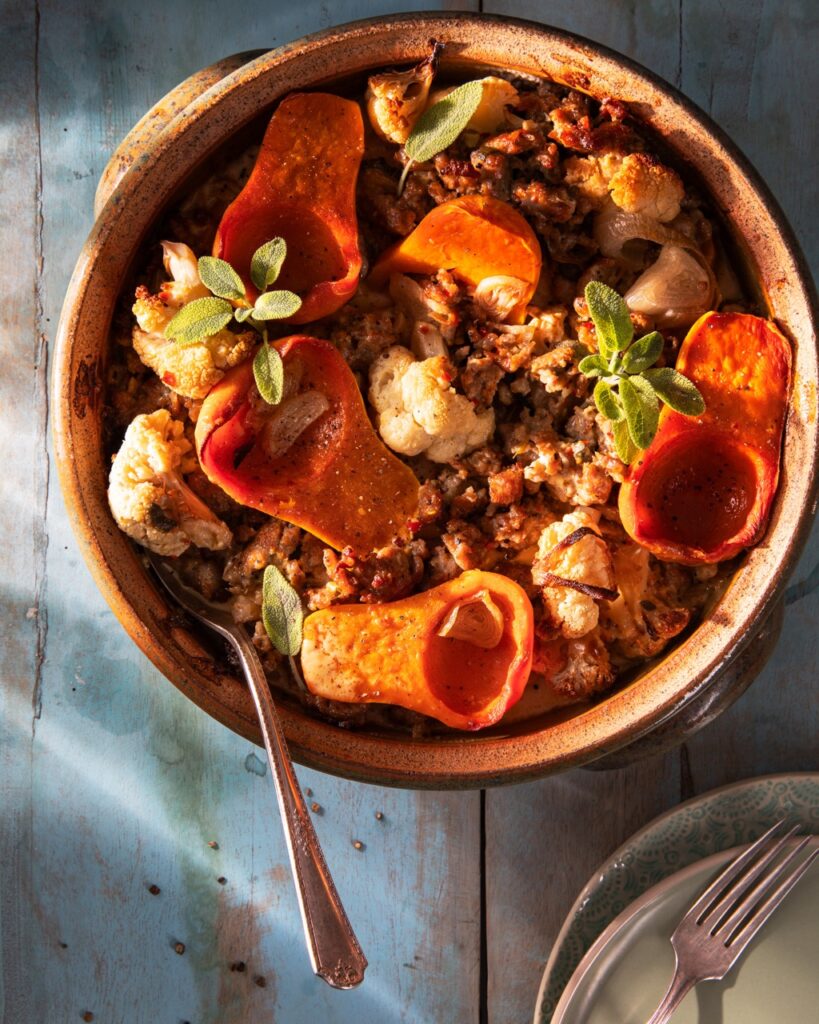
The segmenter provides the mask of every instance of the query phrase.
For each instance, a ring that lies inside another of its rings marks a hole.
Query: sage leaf
[[[608,359],[627,348],[633,337],[633,325],[624,299],[613,289],[599,281],[591,281],[586,286],[584,294],[591,317],[596,329],[599,352]]]
[[[262,596],[262,620],[266,631],[272,643],[281,654],[292,656],[298,653],[302,644],[303,611],[300,597],[276,566],[270,565],[265,568],[263,577]]]
[[[213,294],[228,300],[239,300],[245,297],[245,287],[239,275],[229,263],[216,257],[204,256],[198,259],[198,270],[201,281]]]
[[[640,450],[634,445],[629,431],[627,422],[624,419],[613,424],[613,432],[615,447],[618,457],[625,465],[630,465]]]
[[[281,237],[275,237],[258,248],[252,256],[250,270],[252,280],[258,291],[263,292],[277,280],[287,253],[287,245],[285,239]]]
[[[483,83],[479,81],[472,81],[459,86],[446,96],[428,108],[419,118],[404,145],[404,150],[413,162],[423,162],[429,160],[452,144],[465,128],[480,103],[483,93]]]
[[[633,343],[624,354],[622,368],[625,373],[632,374],[641,373],[653,365],[661,354],[664,346],[663,336],[659,332],[655,331],[645,335]]]
[[[181,308],[167,325],[164,332],[165,337],[183,345],[191,345],[217,333],[225,327],[232,319],[234,310],[230,303],[223,298],[206,297],[191,301]]]
[[[302,302],[298,295],[290,291],[284,290],[280,291],[266,292],[259,296],[253,309],[253,317],[260,320],[282,319],[293,315],[301,308]]]
[[[578,365],[578,370],[588,377],[604,376],[609,374],[610,370],[607,362],[605,358],[598,354],[592,354],[583,358]]]
[[[255,383],[264,401],[270,405],[277,405],[281,402],[284,386],[284,370],[281,356],[273,346],[263,343],[256,354],[253,361],[253,370]]]
[[[659,417],[659,401],[652,388],[639,375],[619,381],[619,391],[630,435],[635,445],[642,450],[648,448],[656,433]]]
[[[234,315],[237,322],[242,323],[252,316],[254,312],[253,308],[247,307],[241,307],[234,310]]]
[[[672,409],[684,415],[693,417],[701,415],[705,410],[705,402],[702,395],[695,385],[686,377],[673,368],[666,367],[646,370],[643,374],[644,379],[657,395]]]
[[[595,386],[593,396],[596,406],[603,416],[615,422],[624,421],[625,413],[619,397],[610,384],[601,380]]]

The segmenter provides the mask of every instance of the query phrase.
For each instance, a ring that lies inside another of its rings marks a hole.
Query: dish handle
[[[262,49],[241,52],[224,58],[194,73],[161,98],[133,127],[118,146],[109,160],[99,180],[94,200],[94,217],[98,216],[122,178],[143,152],[189,104],[228,75],[267,51]]]

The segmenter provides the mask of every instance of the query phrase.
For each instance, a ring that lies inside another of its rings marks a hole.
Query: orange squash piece
[[[429,716],[457,729],[476,730],[496,723],[522,695],[531,671],[534,634],[533,608],[524,590],[507,576],[473,569],[435,588],[392,603],[335,605],[307,616],[300,662],[309,691],[330,700],[395,704]]]
[[[416,513],[419,485],[412,471],[386,448],[373,429],[353,375],[344,359],[329,342],[298,334],[275,342],[285,368],[285,395],[278,406],[266,405],[255,385],[252,362],[246,362],[230,370],[205,398],[196,424],[195,439],[200,463],[208,478],[238,502],[299,525],[338,550],[348,546],[361,553],[383,546],[407,531],[407,520]]]
[[[620,491],[619,508],[623,525],[632,538],[663,560],[695,565],[724,561],[757,542],[765,531],[778,481],[781,444],[789,397],[791,374],[791,347],[773,322],[747,314],[708,312],[692,326],[680,350],[676,368],[694,382],[705,399],[706,411],[698,418],[688,418],[664,406],[656,436],[648,449],[629,469]]]
[[[213,254],[229,262],[242,277],[251,302],[259,295],[250,278],[251,257],[259,246],[278,235],[287,241],[287,257],[275,287],[294,291],[302,298],[302,307],[287,322],[301,325],[336,311],[352,296],[357,287],[361,266],[355,200],[356,179],[363,154],[363,121],[357,103],[327,93],[294,93],[282,100],[269,123],[254,169],[241,192],[225,211],[215,236]]]
[[[497,275],[515,277],[527,283],[530,288],[516,308],[516,319],[520,321],[538,283],[542,264],[542,254],[537,237],[527,221],[508,203],[490,196],[468,195],[444,202],[429,212],[409,235],[384,252],[372,268],[368,280],[378,288],[392,273],[431,274],[443,268],[473,287],[485,278]]]

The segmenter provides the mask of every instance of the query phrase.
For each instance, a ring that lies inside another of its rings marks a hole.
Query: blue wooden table
[[[540,974],[554,936],[574,896],[600,860],[643,822],[689,795],[757,773],[818,768],[819,703],[816,698],[819,538],[816,534],[792,585],[782,639],[773,660],[740,703],[675,753],[615,773],[576,772],[509,790],[439,794],[385,790],[299,770],[329,862],[371,963],[365,984],[356,992],[333,992],[310,974],[271,785],[261,753],[205,716],[160,677],[124,634],[96,591],[78,553],[47,455],[49,352],[69,274],[91,223],[94,187],[111,151],[137,118],[168,89],[195,70],[231,52],[277,45],[319,28],[376,13],[439,6],[477,10],[479,4],[324,2],[149,0],[127,5],[115,0],[12,2],[2,8],[0,257],[3,262],[0,399],[2,441],[0,771],[0,1017],[5,1024],[50,1024],[86,1020],[132,1024],[236,1024],[247,1021],[307,1022],[516,1024],[530,1020]],[[680,87],[729,131],[767,179],[790,217],[814,268],[819,260],[816,171],[816,0],[752,0],[732,5],[704,0],[579,0],[573,3],[498,0],[481,9],[527,17],[587,35],[632,56]]]

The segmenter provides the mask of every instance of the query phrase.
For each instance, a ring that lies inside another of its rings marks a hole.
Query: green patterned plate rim
[[[819,772],[764,776],[742,781],[699,795],[659,816],[623,844],[591,877],[572,907],[555,942],[542,977],[533,1019],[535,1024],[549,1024],[565,986],[589,948],[615,918],[644,892],[687,866],[721,851],[752,842],[784,814],[801,825],[804,831],[819,835]]]

